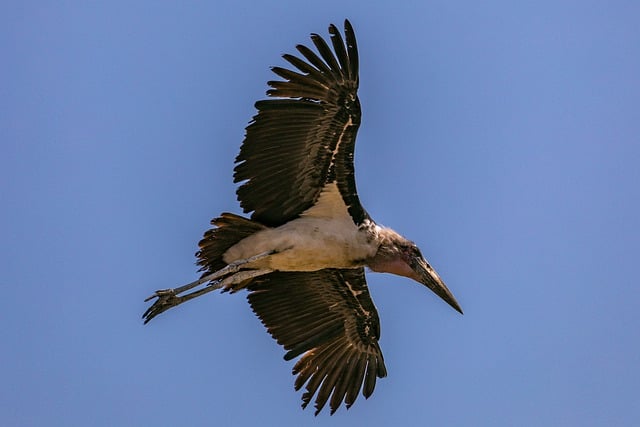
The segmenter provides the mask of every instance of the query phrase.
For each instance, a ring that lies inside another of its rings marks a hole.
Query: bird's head
[[[462,309],[451,292],[433,268],[426,260],[417,246],[394,231],[387,228],[379,229],[380,242],[381,241],[377,254],[371,259],[368,265],[371,270],[378,272],[385,272],[408,277],[426,286],[450,305],[454,309],[462,314]]]

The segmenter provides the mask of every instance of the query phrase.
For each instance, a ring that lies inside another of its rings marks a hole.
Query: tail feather
[[[210,222],[215,227],[206,231],[203,238],[199,243],[199,251],[195,253],[198,259],[197,263],[203,273],[201,277],[215,272],[223,268],[227,265],[223,259],[224,253],[231,247],[243,239],[257,232],[266,228],[265,226],[238,215],[230,213],[222,213],[220,217],[215,218]]]

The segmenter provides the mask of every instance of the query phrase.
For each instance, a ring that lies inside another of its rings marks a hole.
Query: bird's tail
[[[199,243],[199,250],[196,254],[198,259],[197,263],[203,273],[202,277],[218,271],[227,265],[223,259],[224,253],[231,247],[243,239],[267,227],[244,217],[230,213],[222,213],[220,217],[215,218],[210,222],[214,227],[205,232],[203,239]]]

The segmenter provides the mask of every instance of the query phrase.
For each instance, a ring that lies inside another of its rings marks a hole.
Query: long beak
[[[462,314],[464,314],[460,306],[451,292],[433,268],[422,258],[415,258],[412,268],[416,275],[414,279],[425,285],[457,311]]]

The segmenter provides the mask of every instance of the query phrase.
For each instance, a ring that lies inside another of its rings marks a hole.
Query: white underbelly
[[[265,268],[282,271],[313,271],[329,268],[352,268],[363,265],[363,261],[376,253],[377,247],[368,237],[364,231],[358,229],[354,223],[350,220],[328,218],[302,217],[277,228],[266,229],[244,239],[229,249],[224,255],[224,261],[229,263],[267,252],[274,251],[277,252],[246,266],[252,268]]]

